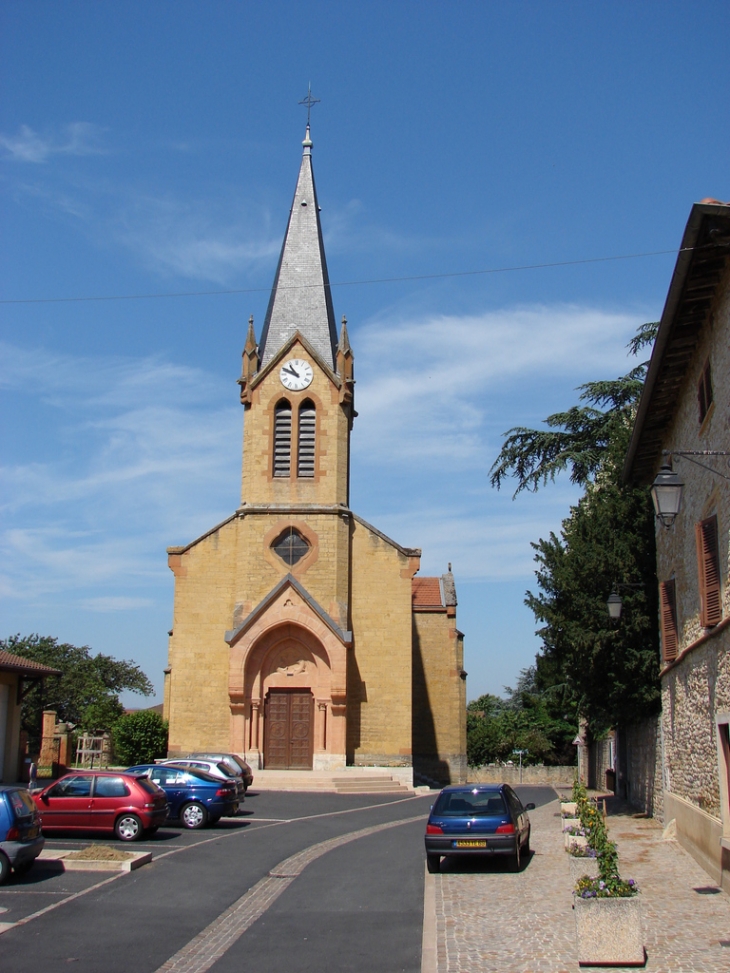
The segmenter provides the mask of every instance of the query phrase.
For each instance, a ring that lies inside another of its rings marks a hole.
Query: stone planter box
[[[577,810],[577,802],[561,802],[561,817],[575,817]]]
[[[564,836],[565,849],[570,853],[573,849],[586,849],[588,846],[588,840],[586,836],[577,835],[573,835],[566,833]]]
[[[574,906],[578,951],[579,966],[645,966],[646,956],[643,943],[640,900],[638,896],[627,898],[582,899],[574,896]]]
[[[575,885],[580,878],[586,875],[592,878],[598,877],[598,859],[593,857],[578,857],[570,854],[569,859],[572,887],[575,887]]]
[[[570,817],[566,816],[562,818],[562,829],[564,832],[572,827],[580,827],[581,823],[580,818],[576,817]]]

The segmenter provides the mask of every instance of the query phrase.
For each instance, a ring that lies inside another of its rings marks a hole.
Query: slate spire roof
[[[260,348],[260,367],[264,367],[274,356],[295,331],[299,331],[319,354],[327,365],[334,369],[337,344],[337,336],[312,167],[310,128],[308,124],[303,144],[303,155],[293,202],[261,337]]]

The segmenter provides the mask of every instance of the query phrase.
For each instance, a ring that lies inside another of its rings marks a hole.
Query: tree
[[[575,734],[575,725],[556,711],[556,698],[551,693],[538,690],[535,666],[521,671],[517,689],[504,688],[508,697],[504,699],[487,694],[469,703],[467,707],[467,757],[470,765],[479,766],[493,762],[510,760],[515,749],[528,750],[523,763],[541,763],[552,764],[571,763],[575,757],[575,751],[570,742]]]
[[[60,721],[73,723],[87,731],[108,731],[124,712],[118,694],[128,690],[148,697],[154,690],[148,678],[136,664],[101,654],[94,655],[88,646],[79,647],[66,643],[59,643],[56,638],[36,634],[24,637],[18,635],[0,641],[0,649],[24,657],[60,670],[61,676],[46,677],[42,695],[40,687],[34,687],[28,694],[23,703],[21,718],[23,728],[28,732],[32,750],[38,749],[42,709],[56,710]]]
[[[555,533],[533,545],[536,554],[539,594],[527,593],[526,602],[542,625],[538,632],[543,644],[536,660],[536,688],[560,698],[562,707],[588,717],[594,734],[619,722],[634,721],[659,709],[657,603],[654,521],[648,492],[621,485],[621,471],[648,363],[644,362],[619,379],[587,383],[579,388],[581,404],[548,417],[545,430],[509,429],[502,449],[492,468],[491,482],[498,489],[509,476],[517,480],[515,495],[523,490],[535,491],[567,469],[573,482],[584,486],[584,494],[563,523],[559,538]],[[607,596],[616,585],[623,586],[624,607],[620,627],[611,626],[606,609]],[[651,323],[641,326],[628,348],[634,354],[654,339],[659,324]]]
[[[129,765],[151,763],[157,758],[167,756],[168,725],[155,710],[140,710],[125,715],[118,719],[111,730],[115,755],[122,764]]]

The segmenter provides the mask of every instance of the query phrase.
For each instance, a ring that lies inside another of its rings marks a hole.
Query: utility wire
[[[330,282],[330,287],[340,287],[464,277],[564,267],[643,258],[660,255],[678,254],[706,248],[716,244],[709,244],[701,247],[693,247],[564,261],[476,270],[345,281]],[[272,287],[257,287],[253,288],[189,292],[174,292],[126,295],[11,299],[0,299],[0,305],[95,302],[234,295],[239,294],[270,292]],[[320,287],[321,283],[283,286],[279,290],[300,289]]]

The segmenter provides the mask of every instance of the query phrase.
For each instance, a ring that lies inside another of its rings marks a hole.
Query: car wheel
[[[521,870],[522,860],[521,851],[521,847],[518,840],[515,853],[512,857],[511,864],[511,870],[514,872],[518,872]]]
[[[188,803],[181,808],[180,817],[181,823],[185,828],[192,829],[198,829],[204,827],[208,818],[207,810],[201,805],[197,803]]]
[[[530,832],[528,831],[527,839],[524,845],[523,850],[523,855],[526,861],[529,858],[531,852],[530,847]]]
[[[7,857],[4,853],[0,852],[0,885],[4,884],[8,880],[11,873],[11,868],[10,863]]]
[[[432,874],[439,873],[440,871],[440,855],[436,854],[427,854],[426,862],[427,866],[427,871]]]
[[[116,821],[114,830],[118,839],[127,842],[138,840],[143,835],[143,828],[141,820],[137,815],[128,813],[129,814],[122,814]]]

